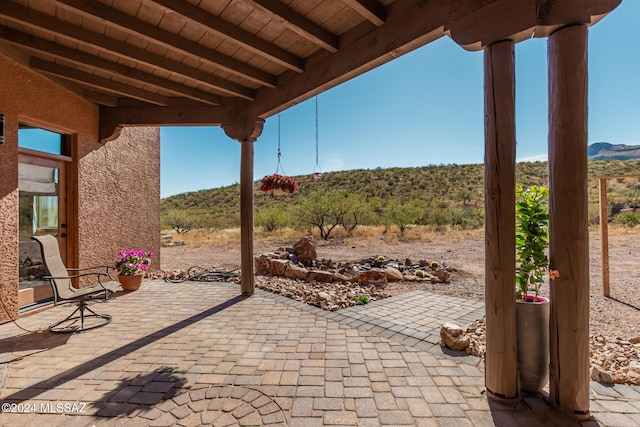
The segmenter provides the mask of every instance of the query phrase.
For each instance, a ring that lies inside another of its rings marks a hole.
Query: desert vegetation
[[[402,238],[411,226],[425,226],[435,231],[447,229],[478,229],[484,226],[484,165],[457,165],[453,164],[415,168],[398,168],[346,171],[326,173],[318,180],[314,180],[312,175],[295,176],[300,188],[297,194],[273,196],[259,191],[259,181],[255,185],[256,226],[266,233],[274,233],[285,228],[315,234],[325,240],[337,235],[351,236],[360,228],[383,227],[383,234],[393,228]],[[163,228],[184,235],[194,229],[212,231],[237,228],[239,224],[239,184],[177,195],[161,200],[161,216]],[[617,178],[607,180],[609,221],[624,227],[633,227],[640,224],[640,213],[633,212],[633,208],[640,208],[640,178]],[[589,163],[589,176],[616,175],[640,175],[640,160],[606,160]],[[517,182],[525,187],[548,184],[548,162],[529,162],[517,164]],[[599,223],[598,180],[590,180],[588,186],[590,206],[589,211],[590,224]]]

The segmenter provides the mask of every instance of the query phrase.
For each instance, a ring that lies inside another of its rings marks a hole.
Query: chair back
[[[56,299],[68,299],[73,297],[74,292],[71,281],[65,266],[61,258],[57,238],[51,235],[43,235],[41,236],[33,236],[32,239],[38,242],[41,249],[43,262],[50,275],[55,278],[49,279],[53,289]]]

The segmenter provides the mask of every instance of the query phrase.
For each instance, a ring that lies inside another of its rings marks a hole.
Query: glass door
[[[50,234],[58,238],[61,256],[66,266],[67,245],[66,178],[66,169],[67,157],[62,155],[37,151],[23,146],[20,150],[18,167],[19,187],[19,304],[21,311],[33,308],[52,300],[53,294],[50,283],[42,278],[47,273],[42,261],[40,248],[37,242],[31,239],[32,236]]]

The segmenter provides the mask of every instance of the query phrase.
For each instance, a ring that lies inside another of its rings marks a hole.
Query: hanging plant
[[[298,184],[295,179],[289,176],[282,175],[276,174],[268,175],[263,178],[262,177],[260,190],[264,192],[271,193],[272,196],[275,196],[275,192],[279,191],[291,194],[295,194],[298,189]]]

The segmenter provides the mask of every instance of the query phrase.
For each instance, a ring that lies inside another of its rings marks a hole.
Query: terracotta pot
[[[131,275],[118,275],[118,280],[121,284],[124,291],[134,291],[138,289],[141,285],[144,278],[144,272],[139,274]]]
[[[517,351],[519,366],[520,389],[526,392],[536,393],[542,390],[548,381],[549,363],[550,359],[549,348],[549,321],[550,305],[548,299],[542,297],[532,298],[526,302],[516,301],[517,339]]]

